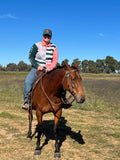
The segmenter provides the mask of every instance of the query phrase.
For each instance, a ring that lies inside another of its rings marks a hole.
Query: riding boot
[[[31,93],[30,91],[27,97],[28,98],[24,98],[24,104],[20,107],[25,110],[29,110],[31,105]]]
[[[25,110],[29,110],[29,107],[31,107],[27,104],[22,104],[21,108]]]

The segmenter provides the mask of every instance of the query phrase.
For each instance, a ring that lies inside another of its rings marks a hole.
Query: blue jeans
[[[27,76],[24,83],[24,103],[26,99],[30,90],[31,90],[31,88],[36,78],[36,75],[35,74],[37,70],[36,68],[32,68],[28,75]]]

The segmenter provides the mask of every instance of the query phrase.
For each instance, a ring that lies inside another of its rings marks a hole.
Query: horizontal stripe
[[[54,47],[47,47],[47,49],[51,49],[54,50],[56,48]]]
[[[55,50],[50,49],[48,50],[45,51],[47,52],[53,52]]]
[[[46,64],[46,62],[42,60],[38,59],[35,59],[37,63],[42,64]]]
[[[52,58],[46,58],[46,60],[52,60]]]
[[[51,44],[51,47],[57,48],[56,47],[54,44]]]
[[[44,62],[40,62],[36,61],[38,65],[39,64],[43,64],[46,65],[46,63]]]
[[[56,48],[54,47],[47,47],[47,50],[51,49],[54,50]]]
[[[53,51],[46,51],[46,53],[50,53],[53,54]]]
[[[42,64],[38,63],[37,62],[38,66],[46,67],[46,64],[44,64],[40,63]]]
[[[36,61],[41,62],[45,62],[45,60],[37,58],[35,58]]]
[[[46,58],[53,58],[53,56],[51,55],[47,55]]]
[[[46,56],[53,56],[53,53],[50,53],[46,52]]]
[[[46,61],[46,64],[51,64],[51,61]]]

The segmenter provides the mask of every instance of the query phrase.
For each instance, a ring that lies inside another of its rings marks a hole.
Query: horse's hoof
[[[41,150],[35,150],[34,155],[40,155],[41,154]]]
[[[57,151],[54,155],[54,158],[61,158],[61,154],[58,152]]]

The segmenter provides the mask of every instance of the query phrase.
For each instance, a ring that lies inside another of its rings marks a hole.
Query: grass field
[[[62,116],[59,127],[60,133],[60,142],[61,160],[120,160],[120,75],[90,74],[82,74],[83,84],[84,89],[86,97],[86,101],[81,105],[74,103],[70,109],[64,110]],[[23,90],[24,80],[26,76],[26,73],[9,73],[1,72],[0,75],[0,160],[53,160],[54,152],[54,145],[53,124],[53,118],[54,118],[52,114],[46,114],[43,118],[43,122],[44,136],[41,140],[42,151],[40,156],[33,156],[36,145],[36,139],[37,138],[33,137],[32,141],[28,142],[26,138],[28,130],[28,123],[27,112],[20,109],[20,105],[22,104],[23,100]],[[35,113],[34,111],[33,129],[33,133],[37,123]]]

